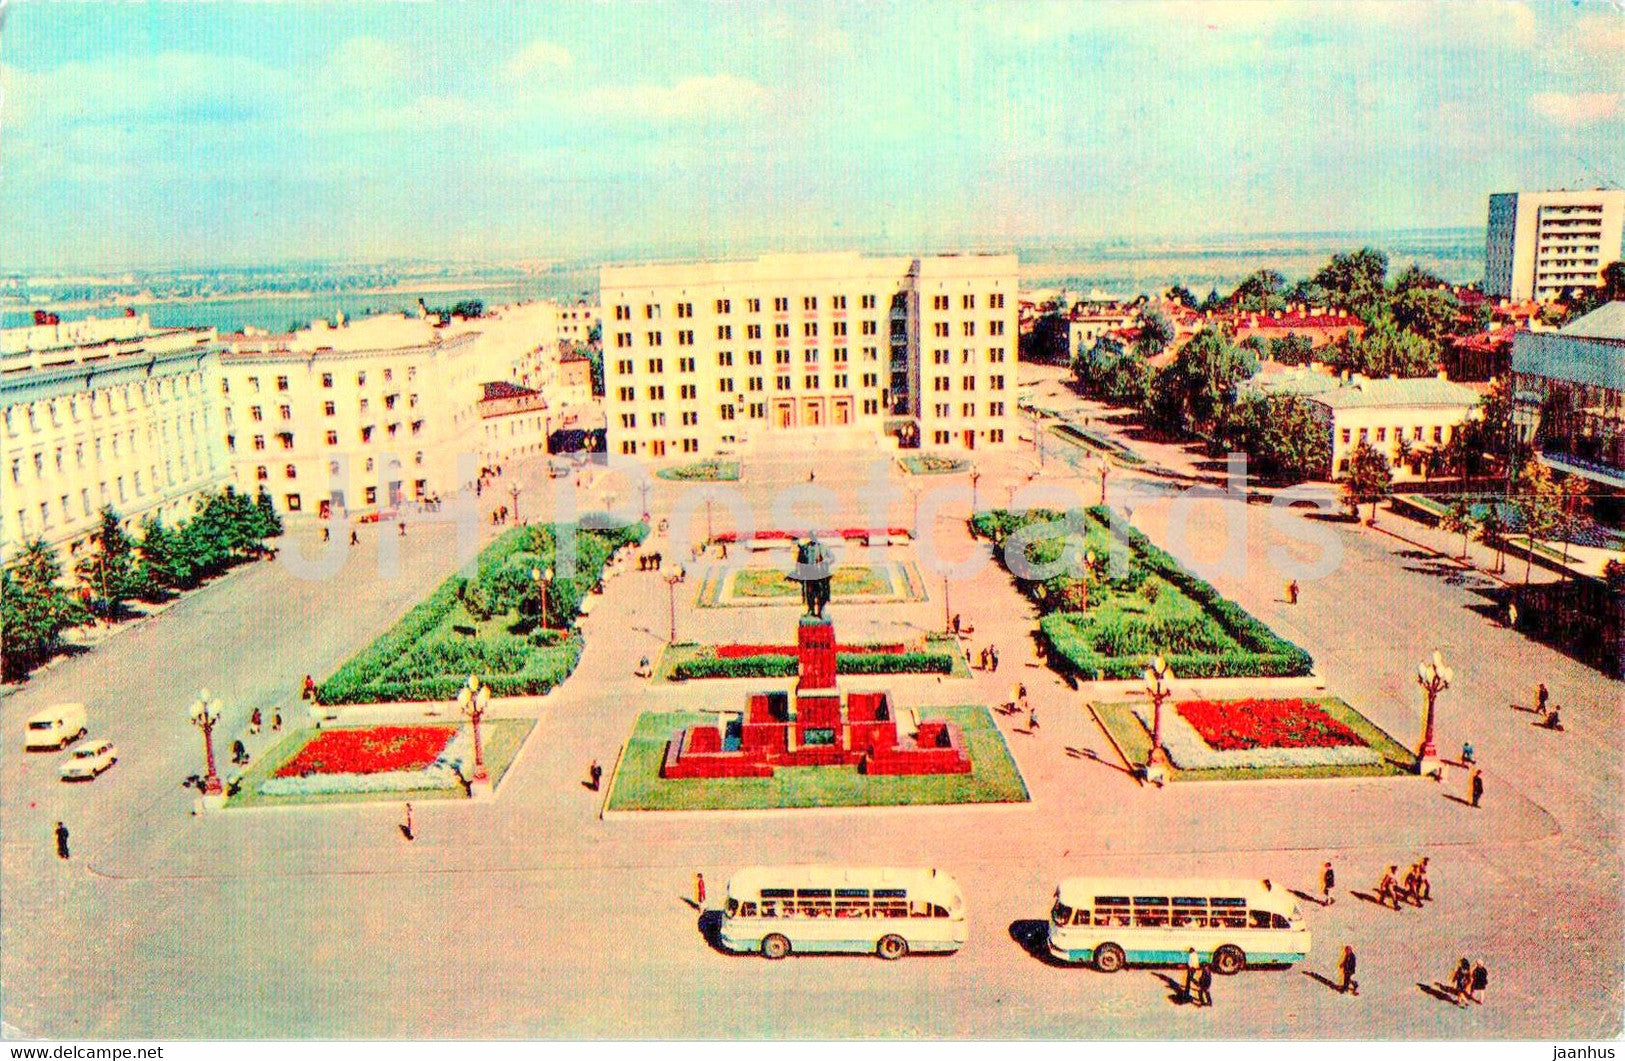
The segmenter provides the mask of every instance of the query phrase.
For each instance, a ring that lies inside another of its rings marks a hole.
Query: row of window
[[[1005,415],[1006,408],[1004,403],[995,401],[988,404],[986,408],[986,415],[990,417],[1001,417]],[[950,403],[940,403],[934,403],[932,410],[934,416],[940,419],[952,416]],[[975,418],[977,405],[972,402],[965,402],[960,405],[960,417],[965,418]]]
[[[835,373],[830,376],[830,389],[841,391],[850,390],[851,378],[847,373]],[[698,386],[694,384],[680,384],[677,388],[677,400],[698,400]],[[666,401],[667,387],[657,384],[645,387],[647,401]],[[621,386],[615,390],[617,401],[631,403],[637,401],[637,387]],[[802,391],[818,391],[823,389],[821,378],[813,373],[802,377],[801,386]],[[793,390],[793,376],[786,374],[774,376],[774,391],[787,392]],[[765,377],[746,377],[746,392],[762,392],[767,389]],[[881,385],[878,373],[864,373],[859,378],[862,389],[875,389]],[[736,393],[736,381],[730,377],[717,380],[718,393]],[[995,377],[997,383],[992,389],[1003,389],[1002,377]],[[964,388],[970,390],[976,389],[972,385]]]
[[[283,478],[292,480],[298,477],[298,470],[296,464],[291,463],[284,465]],[[255,475],[257,481],[264,482],[269,479],[269,466],[256,466]],[[341,472],[341,464],[337,461],[329,461],[328,468],[330,476],[339,476]],[[375,462],[373,458],[366,458],[364,471],[371,474],[375,468]],[[421,450],[414,455],[414,464],[421,467],[424,462],[424,454]]]
[[[28,432],[43,431],[42,422],[48,421],[50,427],[61,427],[63,423],[62,412],[66,409],[69,423],[76,423],[85,418],[98,419],[104,415],[113,415],[115,411],[134,412],[139,408],[180,399],[198,393],[199,375],[194,373],[183,376],[169,377],[92,390],[86,394],[16,405],[7,405],[3,411],[4,430],[15,436],[25,425]],[[115,409],[115,398],[120,408]]]
[[[1436,425],[1432,427],[1431,440],[1437,445],[1454,439],[1457,429],[1454,425],[1447,427]],[[1374,429],[1376,443],[1385,443],[1388,439],[1388,427],[1378,427]],[[1340,434],[1342,445],[1350,444],[1356,437],[1352,429],[1343,428]],[[1370,442],[1373,429],[1367,428],[1359,428],[1357,434],[1358,442]],[[1424,440],[1424,426],[1413,426],[1411,437],[1413,441],[1420,442]],[[1393,429],[1393,440],[1397,443],[1405,437],[1405,428],[1396,425]]]
[[[932,445],[944,446],[953,444],[955,432],[951,430],[940,429],[932,431]],[[1001,428],[992,428],[985,431],[986,440],[992,444],[1003,444],[1005,437],[1005,431]],[[965,431],[964,434],[967,438],[973,435],[973,431]]]
[[[294,449],[294,440],[292,432],[279,432],[274,436],[285,450]],[[359,440],[362,444],[373,442],[375,435],[375,425],[368,425],[359,429]],[[329,446],[339,445],[339,432],[329,429],[325,434],[325,443]],[[266,446],[266,436],[257,433],[252,440],[253,450],[264,450]],[[386,426],[385,436],[389,438],[397,438],[401,424],[397,422]],[[425,421],[417,420],[410,423],[410,434],[415,437],[421,434]],[[236,451],[236,434],[227,434],[226,439],[227,450],[232,452]]]
[[[642,423],[649,427],[664,427],[668,424],[667,413],[662,411],[649,412],[642,421],[638,413],[622,413],[619,419],[621,428],[636,431]],[[744,408],[746,417],[750,419],[767,419],[767,403],[747,403]],[[735,420],[740,407],[735,404],[724,403],[718,406],[718,418],[722,420]],[[694,410],[686,410],[679,413],[680,426],[697,426],[699,422],[699,412]],[[863,399],[860,404],[863,414],[872,416],[879,414],[881,405],[877,399]],[[998,415],[1002,415],[1002,404],[994,403],[1001,411]]]
[[[400,396],[397,392],[383,396],[383,405],[386,410],[392,410],[396,408]],[[250,419],[255,422],[260,422],[264,419],[262,406],[254,405],[249,407]],[[292,407],[287,404],[282,404],[277,407],[280,419],[287,421],[292,420]],[[323,404],[323,412],[326,417],[336,416],[336,402],[326,400]],[[364,414],[370,411],[370,398],[361,398],[358,402],[358,412]],[[419,396],[415,394],[408,394],[408,408],[417,408],[419,404]],[[228,425],[234,421],[234,408],[227,405],[225,412],[225,418]]]
[[[155,424],[150,422],[145,426],[145,437],[149,447],[160,442],[164,445],[194,443],[198,434],[195,412],[184,421],[178,417]],[[104,459],[104,440],[107,444],[115,458],[121,455],[121,444],[126,442],[133,453],[137,448],[137,430],[132,428],[125,432],[111,433],[90,439],[91,458],[98,463]],[[75,467],[84,469],[86,462],[86,440],[77,440],[73,445]],[[43,478],[46,470],[45,452],[41,450],[32,454],[32,467],[36,478]],[[67,470],[66,449],[60,445],[54,448],[53,460],[56,473],[63,473]],[[22,457],[13,457],[11,464],[11,483],[21,485],[24,466]]]
[[[291,386],[290,377],[286,375],[279,375],[274,378],[274,389],[279,392],[288,392]],[[330,389],[335,385],[334,374],[330,372],[322,372],[320,378],[321,388]],[[257,393],[262,389],[259,376],[249,376],[246,381],[250,392]],[[366,386],[369,378],[367,370],[356,371],[356,386]],[[384,383],[392,382],[394,377],[393,368],[383,368],[382,377]],[[417,366],[407,366],[406,380],[415,380],[417,372]],[[229,378],[222,378],[222,394],[231,394]]]
[[[302,496],[298,493],[286,493],[284,497],[285,510],[289,512],[302,512]],[[374,486],[369,486],[364,489],[364,505],[376,505],[378,498],[378,488]],[[427,480],[418,478],[414,483],[414,496],[421,500],[427,492]],[[265,476],[261,474],[258,478],[263,480]]]
[[[123,475],[117,476],[111,485],[105,480],[99,483],[98,495],[94,504],[88,486],[79,490],[79,518],[92,518],[102,507],[115,503],[122,504],[127,503],[133,495],[137,500],[191,478],[191,463],[183,452],[180,456],[181,474],[178,481],[170,461],[165,461],[161,475],[157,464],[150,466],[150,478],[135,470],[128,479]],[[54,526],[51,503],[42,500],[37,507],[38,531],[43,532]],[[75,517],[70,494],[61,494],[56,501],[62,522],[71,522]],[[18,532],[25,537],[35,532],[30,523],[30,510],[19,507],[15,512]],[[203,455],[196,454],[199,469],[204,467]]]
[[[637,367],[632,358],[620,358],[614,362],[617,375],[632,375]],[[681,373],[694,373],[698,367],[695,357],[685,356],[676,360],[677,371]],[[660,357],[652,357],[645,360],[645,370],[652,375],[665,372],[665,359]],[[821,360],[820,350],[806,347],[802,352],[803,365],[818,365]],[[760,350],[746,351],[746,365],[761,367],[764,363],[764,352]],[[840,347],[832,350],[832,363],[838,366],[849,363],[848,348]],[[774,350],[774,364],[784,366],[792,364],[791,350],[786,349]],[[716,357],[717,367],[732,367],[734,363],[733,351],[718,351]],[[877,348],[865,347],[861,359],[866,362],[878,362]],[[1002,350],[996,360],[1003,360]]]
[[[923,902],[911,903],[904,899],[837,898],[833,899],[763,899],[758,902],[728,900],[726,915],[747,918],[948,918],[948,910],[941,905]]]
[[[674,311],[677,319],[688,319],[695,316],[692,302],[674,303]],[[714,300],[713,308],[717,315],[727,315],[733,312],[733,301],[727,297]],[[643,320],[656,320],[662,317],[662,305],[655,303],[643,305]],[[632,306],[620,303],[614,307],[614,320],[633,320]],[[773,312],[782,313],[789,312],[792,300],[787,296],[780,296],[772,299]],[[828,308],[839,311],[848,309],[848,298],[844,294],[829,297]],[[762,300],[754,297],[742,300],[745,312],[755,314],[762,313]],[[821,302],[817,296],[805,296],[800,300],[803,312],[816,312]],[[859,308],[871,310],[877,308],[877,295],[865,294],[860,297]]]

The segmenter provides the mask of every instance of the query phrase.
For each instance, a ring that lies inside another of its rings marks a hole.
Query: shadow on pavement
[[[1454,1006],[1459,1005],[1452,988],[1438,982],[1430,984],[1418,982],[1416,986],[1425,994],[1441,1001],[1447,1002]]]
[[[731,957],[749,957],[727,949],[722,943],[720,933],[722,918],[722,910],[704,910],[697,919],[696,927],[708,946],[718,953]]]
[[[1035,919],[1022,919],[1011,923],[1008,930],[1010,938],[1027,951],[1030,956],[1044,963],[1058,968],[1065,967],[1072,967],[1070,963],[1059,961],[1048,949],[1048,929],[1046,921]]]
[[[1168,1000],[1175,1005],[1180,1006],[1192,1004],[1193,1000],[1190,994],[1186,992],[1183,982],[1168,974],[1158,972],[1153,974],[1156,979],[1161,981],[1169,988]]]
[[[1340,984],[1325,976],[1317,972],[1306,970],[1302,970],[1303,975],[1324,985],[1328,988],[1339,993],[1343,993]]]

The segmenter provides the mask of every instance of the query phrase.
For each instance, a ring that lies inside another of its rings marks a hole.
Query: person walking
[[[1212,972],[1210,966],[1206,963],[1202,963],[1199,968],[1196,979],[1196,1005],[1203,1007],[1212,1007],[1211,989],[1212,981]]]
[[[1299,583],[1294,579],[1288,584],[1288,600],[1291,605],[1296,605],[1299,600],[1300,590]]]
[[[1028,726],[1029,732],[1035,732],[1040,728],[1038,718],[1036,711],[1036,706],[1031,706],[1028,711]]]
[[[1413,893],[1416,897],[1418,906],[1427,901],[1431,901],[1431,886],[1427,876],[1429,863],[1428,857],[1424,856],[1413,867],[1414,882]]]
[[[999,653],[996,645],[991,645],[989,649],[992,669],[995,674],[999,666]]]
[[[1016,687],[1016,702],[1019,708],[1025,710],[1028,706],[1028,692],[1024,683],[1018,683]]]
[[[282,725],[282,716],[279,708],[275,708],[272,715],[271,728],[271,732],[280,732]]]
[[[703,909],[706,901],[706,885],[704,875],[700,872],[696,872],[694,879],[694,900],[696,908]]]
[[[415,835],[412,804],[407,802],[404,809],[404,820],[401,826],[402,833],[408,842],[415,840]]]
[[[603,769],[595,758],[591,763],[589,769],[589,774],[592,791],[598,791],[600,787]]]
[[[251,713],[249,730],[250,734],[256,735],[260,733],[263,719],[260,709],[256,707]]]
[[[55,826],[54,833],[56,844],[57,855],[60,860],[68,860],[70,856],[69,841],[70,836],[69,831],[64,822],[59,820]]]
[[[1377,899],[1381,905],[1387,906],[1391,903],[1394,910],[1400,910],[1400,902],[1398,893],[1397,870],[1397,865],[1390,865],[1377,885]]]
[[[1358,995],[1358,982],[1354,979],[1357,966],[1357,959],[1352,946],[1345,945],[1339,963],[1339,969],[1341,980],[1339,987],[1340,993]]]
[[[1508,628],[1515,629],[1518,624],[1518,610],[1516,604],[1509,602],[1507,607],[1506,618]]]
[[[1334,890],[1336,882],[1336,876],[1331,861],[1326,861],[1323,865],[1321,877],[1322,905],[1327,907],[1335,902]]]
[[[1480,808],[1484,787],[1481,769],[1475,769],[1471,777],[1470,787],[1471,799],[1471,807]]]
[[[359,540],[357,531],[352,527],[349,538],[349,543],[352,547],[358,545]]]
[[[406,535],[406,524],[404,520],[400,520],[398,523],[398,533],[399,537],[404,538]]]
[[[1475,762],[1475,749],[1473,743],[1464,741],[1461,754],[1461,760],[1464,765],[1473,765]]]
[[[1471,989],[1472,976],[1471,965],[1468,958],[1462,957],[1453,973],[1451,984],[1454,1004],[1461,1006],[1468,997]]]
[[[1537,702],[1536,709],[1539,714],[1543,716],[1547,714],[1550,696],[1547,686],[1542,682],[1537,685]]]
[[[324,524],[321,529],[321,540],[324,544],[330,541],[330,527]]]
[[[1475,1003],[1482,1004],[1483,1000],[1482,996],[1487,987],[1488,976],[1486,966],[1481,961],[1474,964],[1470,975],[1469,988],[1469,999]]]
[[[1194,992],[1195,983],[1200,971],[1201,963],[1195,947],[1188,948],[1182,991],[1187,1001],[1194,1001]]]
[[[302,699],[314,701],[316,692],[316,684],[311,674],[307,673],[304,677],[302,685]]]

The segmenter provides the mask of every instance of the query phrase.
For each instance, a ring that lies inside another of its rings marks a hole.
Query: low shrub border
[[[781,678],[799,674],[799,660],[794,654],[766,654],[722,657],[712,654],[703,654],[678,662],[672,669],[672,680],[720,678]],[[837,654],[837,674],[952,674],[955,660],[949,653],[914,651],[890,653],[864,652],[841,652]]]

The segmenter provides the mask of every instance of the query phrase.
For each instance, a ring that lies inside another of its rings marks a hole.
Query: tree
[[[1409,264],[1394,277],[1393,286],[1396,295],[1419,289],[1439,289],[1447,286],[1444,280],[1436,274],[1413,262]]]
[[[1431,375],[1437,371],[1438,351],[1434,343],[1416,334],[1399,328],[1391,316],[1382,316],[1358,338],[1347,335],[1331,348],[1330,362],[1337,368],[1376,378],[1389,376],[1416,377]]]
[[[1587,525],[1591,502],[1586,481],[1579,475],[1567,475],[1560,484],[1558,496],[1559,526],[1564,542],[1563,559],[1565,580],[1570,573],[1568,566],[1571,541],[1581,533]]]
[[[594,346],[585,353],[589,364],[591,393],[595,397],[603,398],[605,393],[603,350]]]
[[[1371,504],[1370,523],[1375,524],[1376,504],[1391,494],[1392,477],[1388,459],[1366,441],[1360,441],[1350,456],[1348,476],[1344,484],[1344,495],[1352,514],[1357,517],[1359,504]]]
[[[1504,538],[1508,530],[1508,523],[1501,513],[1499,505],[1491,504],[1480,522],[1480,537],[1483,542],[1493,548],[1496,553],[1496,561],[1494,571],[1498,573],[1505,570]]]
[[[1325,474],[1330,463],[1331,445],[1329,430],[1314,414],[1311,403],[1297,395],[1265,395],[1249,393],[1240,396],[1227,417],[1225,437],[1230,445],[1248,454],[1253,468],[1264,474],[1292,481],[1301,481]]]
[[[1569,300],[1572,317],[1582,315],[1610,302],[1625,300],[1625,261],[1615,261],[1604,267],[1599,274],[1600,285],[1595,287],[1579,287],[1572,292]]]
[[[1199,310],[1204,313],[1216,312],[1224,308],[1225,301],[1214,286],[1202,301]]]
[[[1172,301],[1177,302],[1191,309],[1197,309],[1198,301],[1195,295],[1184,284],[1176,284],[1167,291],[1167,298]]]
[[[1305,365],[1316,359],[1313,342],[1307,337],[1292,332],[1283,337],[1271,340],[1268,349],[1268,355],[1271,360],[1288,365]]]
[[[1167,426],[1189,430],[1205,429],[1213,424],[1221,408],[1231,405],[1235,400],[1237,386],[1257,371],[1257,356],[1238,346],[1223,332],[1211,327],[1204,329],[1182,348],[1172,363],[1157,376],[1154,386],[1154,409]]]
[[[1388,261],[1387,255],[1370,247],[1346,254],[1334,254],[1328,265],[1313,277],[1313,283],[1325,289],[1332,305],[1353,312],[1368,324],[1373,323],[1386,308],[1388,303],[1385,283]]]
[[[1465,497],[1458,497],[1444,514],[1441,520],[1441,527],[1452,533],[1460,533],[1462,540],[1462,559],[1467,559],[1469,538],[1478,523],[1470,503]]]
[[[1525,586],[1529,584],[1532,571],[1532,559],[1536,540],[1550,535],[1561,519],[1561,491],[1553,479],[1549,468],[1537,458],[1531,457],[1525,464],[1519,474],[1514,502],[1527,539]]]
[[[481,318],[484,314],[484,304],[482,300],[474,299],[458,301],[449,312],[454,316],[466,319]]]
[[[104,506],[100,514],[98,527],[91,535],[91,552],[76,564],[75,573],[93,595],[92,610],[110,620],[117,616],[125,602],[142,594],[146,589],[147,580],[136,552],[134,541],[125,530],[117,513],[111,506]]]
[[[59,649],[61,631],[88,621],[88,613],[80,601],[60,584],[61,568],[53,549],[40,538],[26,542],[17,558],[0,575],[0,667],[7,680],[17,680]]]
[[[1281,273],[1272,269],[1260,269],[1251,274],[1240,283],[1231,295],[1230,300],[1234,308],[1248,312],[1271,313],[1284,309],[1286,304],[1286,282]]]
[[[1412,287],[1403,291],[1393,300],[1393,315],[1396,322],[1403,328],[1436,344],[1451,332],[1460,311],[1459,301],[1450,292],[1431,288]]]
[[[1136,351],[1146,358],[1154,357],[1162,353],[1174,339],[1176,333],[1173,325],[1165,314],[1155,308],[1150,308],[1142,316],[1140,322],[1140,334],[1135,343]]]

